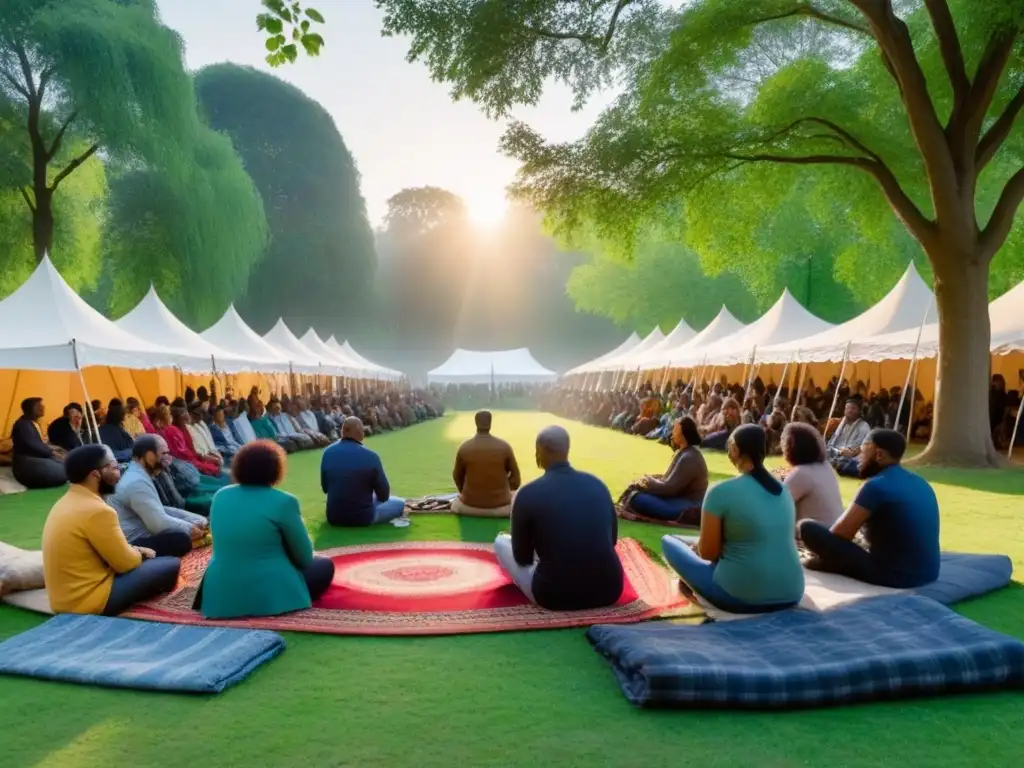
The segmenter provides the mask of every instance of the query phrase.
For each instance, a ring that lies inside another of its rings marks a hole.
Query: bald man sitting
[[[391,495],[390,486],[379,456],[363,445],[364,427],[360,418],[349,416],[342,423],[342,438],[324,451],[321,464],[321,483],[323,492],[327,495],[326,511],[328,523],[335,526],[365,526],[388,522],[403,515],[405,500]]]
[[[511,535],[500,533],[495,542],[495,554],[500,564],[529,599],[540,606],[552,610],[582,610],[612,605],[618,601],[623,589],[623,570],[616,551],[617,523],[613,500],[607,487],[597,477],[574,470],[569,463],[569,435],[562,427],[552,426],[543,430],[536,440],[536,458],[544,473],[542,477],[526,485],[516,494],[511,515]]]
[[[510,516],[513,494],[521,485],[520,471],[512,448],[507,442],[491,435],[492,415],[489,411],[480,411],[475,415],[476,435],[459,446],[452,475],[459,494],[452,503],[452,511],[456,514],[468,516],[506,518]]]

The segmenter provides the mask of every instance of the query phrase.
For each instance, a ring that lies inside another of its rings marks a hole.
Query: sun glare
[[[507,201],[503,197],[499,198],[478,198],[468,202],[468,216],[472,224],[480,230],[493,230],[497,228],[504,222],[508,209]]]

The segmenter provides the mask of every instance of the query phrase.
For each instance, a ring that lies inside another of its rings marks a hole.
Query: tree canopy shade
[[[777,172],[773,182],[750,199],[751,206],[790,194],[795,184],[814,183],[817,197],[864,238],[878,240],[893,218],[878,215],[884,203],[925,253],[931,266],[940,320],[940,343],[935,422],[925,461],[978,464],[998,461],[984,417],[987,406],[989,276],[994,259],[1007,242],[1018,244],[1024,187],[1024,3],[969,0],[694,0],[679,7],[652,0],[586,0],[573,4],[552,0],[504,3],[493,0],[377,0],[385,10],[385,33],[411,35],[410,58],[425,60],[434,78],[451,82],[454,96],[473,98],[494,114],[506,114],[512,105],[535,102],[547,77],[568,81],[581,100],[605,83],[618,82],[624,91],[582,141],[552,145],[523,124],[512,125],[503,147],[523,162],[516,193],[548,211],[557,227],[569,232],[590,220],[604,237],[631,251],[644,225],[674,211],[679,201],[712,203],[723,195],[752,190],[751,176],[765,166]]]
[[[229,135],[263,201],[271,241],[265,257],[237,292],[239,313],[259,332],[266,332],[281,316],[299,336],[312,326],[325,334],[359,321],[367,305],[376,266],[373,233],[369,224],[357,167],[329,113],[303,92],[273,76],[248,68],[222,63],[202,69],[196,76],[196,87],[202,110],[213,127]]]

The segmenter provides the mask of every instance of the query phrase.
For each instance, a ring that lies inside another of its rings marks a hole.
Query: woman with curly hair
[[[791,469],[786,474],[784,484],[789,490],[795,502],[797,523],[804,519],[816,520],[829,528],[840,517],[844,510],[837,475],[827,461],[827,451],[823,438],[815,426],[795,422],[786,426],[782,434],[781,445],[784,458]]]
[[[284,478],[287,460],[284,450],[273,441],[259,440],[242,447],[232,462],[233,485],[221,489],[214,498],[210,515],[211,533],[214,541],[213,554],[195,601],[195,607],[207,618],[219,619],[278,615],[307,608],[327,590],[334,578],[334,563],[328,558],[314,556],[312,545],[302,518],[298,498],[275,488]]]

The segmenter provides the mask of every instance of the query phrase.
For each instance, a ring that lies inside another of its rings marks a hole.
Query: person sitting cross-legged
[[[765,613],[795,606],[803,596],[804,576],[795,542],[795,507],[791,494],[764,467],[766,448],[765,431],[758,425],[742,425],[731,433],[727,445],[728,457],[741,475],[717,484],[708,490],[703,505],[699,541],[696,552],[679,537],[669,535],[662,538],[662,549],[667,561],[689,587],[717,607],[733,613]]]
[[[118,461],[124,464],[131,461],[134,439],[123,426],[127,414],[124,406],[120,400],[115,398],[110,401],[108,407],[104,423],[99,426],[100,442],[110,447]]]
[[[695,420],[686,415],[674,423],[672,435],[672,441],[677,450],[664,477],[645,476],[635,487],[638,492],[627,494],[625,504],[628,510],[644,517],[696,526],[700,524],[700,511],[708,485],[708,470],[704,457],[700,451],[701,439]]]
[[[283,408],[283,404],[278,399],[272,399],[267,406],[268,415],[279,436],[287,438],[292,441],[302,450],[313,448],[315,443],[312,438],[299,430],[289,414]]]
[[[521,483],[520,472],[513,449],[507,442],[491,435],[492,415],[488,410],[475,413],[476,435],[460,445],[456,455],[453,477],[458,493],[452,504],[452,511],[456,514],[468,516],[506,518],[510,515],[513,496]]]
[[[208,532],[208,521],[204,517],[179,508],[168,507],[164,505],[154,480],[163,471],[165,462],[169,465],[173,459],[163,438],[158,435],[144,434],[134,442],[131,462],[119,480],[114,492],[107,500],[117,513],[121,528],[130,544],[151,549],[159,556],[182,557],[192,549],[192,542],[202,540]]]
[[[858,458],[863,443],[871,429],[862,416],[862,405],[860,400],[850,398],[846,403],[843,418],[828,441],[827,446],[829,461],[839,475],[846,477],[858,477]]]
[[[177,582],[181,561],[172,557],[158,557],[152,549],[131,546],[119,526],[117,512],[102,499],[114,490],[120,476],[117,462],[109,447],[102,445],[87,445],[71,451],[63,464],[70,485],[66,493],[51,509],[43,528],[42,547],[45,583],[51,607],[57,613],[118,615],[136,603],[173,589]]]
[[[936,496],[928,481],[900,466],[906,447],[905,438],[893,429],[874,429],[868,435],[859,452],[859,474],[865,480],[853,502],[831,528],[813,520],[802,521],[798,528],[805,545],[814,555],[806,567],[844,575],[863,582],[894,588],[915,588],[936,580],[940,569],[939,510]],[[862,528],[867,547],[863,547],[852,540]]]
[[[39,489],[56,487],[65,484],[66,478],[63,463],[66,453],[65,449],[52,447],[44,440],[40,422],[46,414],[42,398],[30,397],[21,402],[22,415],[13,423],[11,436],[13,444],[12,454],[12,469],[15,479],[29,489]]]
[[[50,423],[47,432],[49,444],[68,452],[85,444],[93,442],[88,429],[84,427],[84,414],[83,407],[78,402],[72,402],[64,407],[62,416]]]
[[[622,594],[624,579],[621,563],[615,549],[617,538],[617,517],[609,490],[599,478],[576,470],[569,464],[570,438],[564,427],[552,426],[540,431],[536,441],[536,459],[545,474],[517,491],[511,516],[511,534],[500,534],[495,541],[495,554],[499,563],[531,602],[551,610],[581,610],[614,605]]]
[[[234,484],[217,492],[211,511],[211,528],[214,540],[212,556],[193,605],[206,618],[223,619],[277,615],[308,608],[330,587],[335,571],[334,563],[328,558],[315,556],[297,498],[276,488],[285,475],[287,459],[282,447],[268,440],[260,440],[243,446],[232,462]]]
[[[796,507],[797,524],[806,519],[816,520],[826,526],[831,526],[844,511],[837,475],[826,461],[826,446],[817,428],[811,425],[794,422],[786,426],[782,432],[781,443],[783,455],[790,468],[785,475],[784,483],[792,496]]]
[[[327,496],[326,513],[329,524],[337,526],[366,526],[386,522],[402,516],[405,504],[404,499],[392,496],[389,483],[379,456],[363,445],[364,433],[362,421],[353,416],[345,419],[342,426],[342,438],[324,451],[321,461],[321,487]]]

